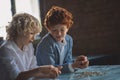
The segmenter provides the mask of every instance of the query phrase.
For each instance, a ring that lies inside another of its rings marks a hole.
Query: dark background
[[[44,19],[44,18],[48,10],[54,5],[59,6],[65,8],[73,14],[74,19],[74,23],[72,27],[69,31],[69,33],[73,38],[74,42],[73,51],[73,55],[78,55],[82,54],[87,55],[104,54],[120,54],[120,1],[118,0],[40,0],[40,4],[41,16],[42,24]],[[43,26],[43,31],[41,34],[42,37],[47,31]]]

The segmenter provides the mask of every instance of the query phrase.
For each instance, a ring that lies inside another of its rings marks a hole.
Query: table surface
[[[41,79],[44,80],[120,80],[120,65],[105,65],[99,66],[95,65],[97,66],[89,66],[88,68],[82,69],[77,69],[79,70],[73,73],[61,74],[58,78],[54,79]]]
[[[105,66],[89,66],[88,68],[84,69],[80,69],[77,71],[71,74],[65,74],[58,77],[59,79],[60,80],[120,80],[120,65],[107,65]]]

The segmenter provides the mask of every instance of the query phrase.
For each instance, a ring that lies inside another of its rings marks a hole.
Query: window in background
[[[39,4],[39,0],[23,0],[25,1],[21,0],[15,0],[16,8],[16,13],[26,12],[34,16],[41,22],[40,19],[40,13]]]
[[[40,21],[40,26],[41,24],[40,13],[39,4],[39,0],[23,0],[25,1],[21,0],[15,0],[15,5],[16,13],[18,13],[25,12],[30,14],[34,16]],[[0,10],[1,11],[0,16],[0,37],[3,37],[5,40],[6,36],[6,24],[7,26],[9,21],[10,23],[12,16],[11,5],[11,1],[10,3],[11,0],[3,0],[0,4],[1,5]]]
[[[12,14],[11,9],[11,5],[10,0],[2,0],[0,4],[1,8],[0,6],[0,37],[4,37],[2,38],[6,39],[6,25],[8,25],[8,23],[11,19]]]

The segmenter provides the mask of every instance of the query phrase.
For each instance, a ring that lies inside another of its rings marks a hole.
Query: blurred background
[[[120,54],[120,9],[120,4],[119,6],[120,1],[118,0],[40,0],[41,16],[41,20],[43,21],[45,15],[49,8],[53,5],[57,5],[65,8],[71,12],[73,14],[74,18],[74,24],[70,30],[69,33],[73,38],[74,40],[73,53],[74,55],[85,54],[92,54],[90,55],[99,54]]]
[[[40,37],[44,36],[47,32],[48,31],[44,28],[43,23],[44,18],[48,10],[54,5],[59,6],[65,8],[73,14],[74,19],[74,23],[72,27],[69,31],[68,34],[70,34],[73,38],[74,42],[73,51],[73,55],[81,55],[79,54],[89,55],[114,54],[120,54],[120,4],[120,0],[2,0],[0,4],[1,8],[0,6],[0,37],[4,37],[2,38],[5,39],[6,35],[5,27],[11,19],[12,16],[16,13],[23,12],[27,12],[33,15],[38,18],[41,24],[42,27],[43,25],[43,30],[41,34],[40,33]]]

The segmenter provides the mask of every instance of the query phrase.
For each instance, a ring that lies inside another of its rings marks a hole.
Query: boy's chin
[[[64,40],[62,39],[56,39],[56,41],[61,42]]]

